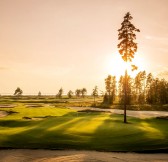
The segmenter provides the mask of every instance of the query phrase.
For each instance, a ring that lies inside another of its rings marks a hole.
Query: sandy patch
[[[1,103],[0,108],[13,108],[17,106],[15,105],[5,105],[7,104],[3,105]]]
[[[168,116],[168,112],[166,111],[139,111],[127,110],[127,116],[137,117],[138,118],[143,118],[141,119],[145,118],[158,117],[162,116],[164,117]],[[74,109],[78,111],[85,110],[85,109],[88,110],[88,109],[90,110],[103,111],[101,110],[109,112],[110,111],[111,113],[118,114],[123,114],[124,112],[123,110],[115,109],[102,109],[98,108],[86,107],[71,107],[69,108]]]
[[[0,118],[7,116],[9,114],[5,111],[0,111]]]
[[[128,153],[119,153],[107,152],[87,151],[70,151],[62,150],[64,151],[48,150],[31,150],[25,149],[27,150],[18,149],[20,150],[0,150],[0,161],[3,162],[30,162],[167,162],[168,160],[168,155],[166,154],[148,154]]]

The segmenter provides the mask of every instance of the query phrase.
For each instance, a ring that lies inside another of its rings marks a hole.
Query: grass
[[[1,96],[0,99],[0,107],[11,106],[13,105],[15,108],[15,105],[22,103],[23,104],[27,104],[27,106],[32,105],[31,107],[37,107],[41,105],[46,104],[52,105],[59,108],[60,107],[98,107],[104,109],[102,108],[119,109],[123,109],[123,105],[119,104],[118,100],[117,100],[111,105],[103,103],[102,104],[103,98],[102,96],[96,97],[96,103],[94,103],[94,99],[93,96],[87,96],[83,98],[81,97],[78,98],[74,97],[70,99],[66,96],[62,96],[64,97],[61,99],[57,98],[54,96],[40,96],[42,97],[34,96],[22,96],[18,98],[19,97],[13,96]],[[127,109],[129,110],[133,110],[140,111],[138,110],[147,111],[168,111],[168,104],[162,105],[157,105],[141,104],[133,103],[135,104],[127,105]]]
[[[168,149],[168,120],[164,119],[158,119],[154,118],[148,119],[141,119],[130,117],[128,117],[129,124],[123,124],[123,115],[116,115],[108,113],[98,112],[78,112],[65,108],[52,107],[50,106],[28,108],[23,104],[19,104],[14,108],[0,108],[0,110],[10,111],[11,110],[18,113],[12,113],[4,118],[0,118],[0,148],[35,148],[58,149],[84,149],[91,150],[114,151],[138,151],[157,150]],[[31,119],[23,119],[23,117],[27,117]],[[39,120],[35,120],[35,118],[42,118]]]

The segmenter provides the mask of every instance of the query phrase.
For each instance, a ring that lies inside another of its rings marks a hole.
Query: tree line
[[[126,104],[168,104],[168,82],[164,79],[155,78],[151,73],[147,74],[146,75],[146,71],[140,71],[134,78],[129,75],[127,75],[127,81],[126,83],[125,80],[125,76],[120,76],[120,78],[118,82],[116,80],[116,76],[113,76],[109,75],[105,80],[106,92],[104,96],[103,103],[109,104],[113,104],[114,101],[118,100],[119,103],[122,104],[124,103],[125,91],[124,86],[125,88],[125,82],[127,85],[126,84],[127,89]]]
[[[146,71],[140,71],[134,78],[129,75],[127,77],[127,92],[126,103],[129,104],[168,104],[168,82],[164,79],[155,78],[152,74],[152,73],[147,74]],[[124,102],[124,98],[125,76],[120,76],[119,81],[116,80],[116,76],[108,75],[108,76],[105,80],[105,91],[104,95],[102,92],[101,96],[103,96],[103,103],[108,104],[110,104],[109,105],[114,103],[114,101],[118,102],[119,104],[123,104]],[[87,88],[77,89],[73,92],[71,89],[67,93],[67,97],[70,98],[75,97],[79,98],[83,98],[87,95],[87,91]],[[23,94],[23,90],[20,88],[18,86],[14,93],[15,96],[20,96]],[[98,96],[98,88],[99,87],[95,86],[92,91],[92,94],[91,94],[94,98]],[[57,95],[56,93],[56,98],[62,98],[63,94],[63,88],[59,88]],[[42,96],[41,92],[39,91],[37,95],[38,97]]]
[[[71,90],[68,91],[67,96],[69,98],[71,98],[75,96],[78,98],[82,97],[80,98],[82,98],[86,97],[87,93],[87,89],[85,88],[81,88],[83,89],[76,89],[74,92]],[[19,87],[17,87],[13,95],[16,96],[22,96],[23,92],[23,90]],[[63,96],[64,91],[63,88],[60,88],[58,91],[57,95],[56,93],[56,98],[60,98],[60,100]],[[93,89],[91,94],[94,98],[98,96],[98,88],[96,85]],[[41,91],[39,91],[37,95],[39,97],[43,96],[42,95]]]

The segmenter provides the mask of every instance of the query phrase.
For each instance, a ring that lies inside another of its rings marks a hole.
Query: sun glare
[[[137,74],[137,72],[144,70],[145,70],[144,64],[144,60],[137,54],[136,55],[134,59],[133,59],[131,63],[129,62],[127,63],[123,61],[120,54],[116,53],[115,53],[113,54],[112,54],[107,57],[106,64],[106,71],[109,75],[113,75],[117,77],[117,81],[118,80],[120,76],[125,74],[125,69],[127,68],[129,76],[130,74],[132,78],[133,77]],[[138,68],[138,70],[133,71],[131,70],[131,66],[132,64],[137,66]]]

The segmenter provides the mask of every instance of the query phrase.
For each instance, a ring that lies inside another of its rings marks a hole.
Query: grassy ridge
[[[149,119],[141,119],[130,117],[128,117],[129,124],[123,124],[123,115],[115,115],[108,113],[104,113],[92,112],[88,113],[84,112],[76,112],[72,110],[64,108],[54,108],[49,106],[40,108],[27,108],[25,105],[21,104],[11,110],[18,112],[10,115],[4,118],[0,118],[0,147],[25,148],[37,148],[60,149],[83,149],[94,150],[117,151],[132,151],[153,150],[164,149],[168,148],[168,126],[167,128],[168,121],[164,119],[157,119],[153,118]],[[23,119],[24,116],[32,118],[29,120]],[[36,120],[37,116],[41,118],[40,120]],[[12,109],[8,108],[4,109],[8,111]],[[4,110],[2,107],[0,110]]]

